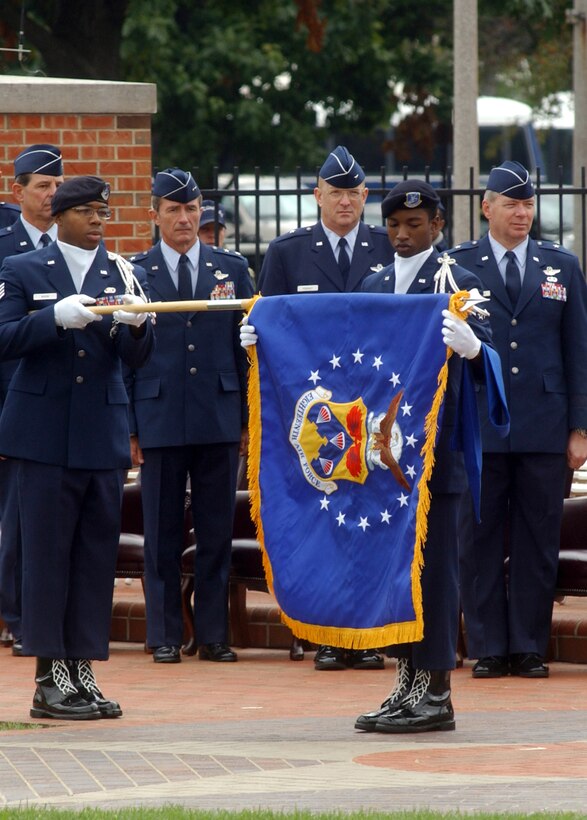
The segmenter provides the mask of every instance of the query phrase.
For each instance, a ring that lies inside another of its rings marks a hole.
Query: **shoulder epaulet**
[[[474,248],[478,246],[478,240],[471,240],[464,242],[457,245],[447,251],[449,257],[453,252],[457,252],[461,250],[465,250]]]
[[[128,258],[128,262],[129,261],[133,263],[139,263],[147,258],[148,254],[148,251],[144,251],[133,255]],[[109,253],[109,257],[110,259],[110,255]]]
[[[285,233],[280,235],[271,241],[278,243],[277,242],[289,241],[288,240],[302,236],[306,237],[311,236],[311,233],[314,226],[310,225],[311,226],[306,226],[292,229]]]
[[[219,254],[223,256],[228,256],[233,258],[244,259],[243,255],[238,251],[220,247],[215,245],[211,245],[207,247],[209,247],[215,254]]]
[[[384,226],[371,223],[364,223],[367,228],[372,232],[377,233],[381,233],[387,235],[387,230]]]
[[[540,249],[545,250],[552,251],[570,256],[576,256],[573,252],[559,243],[554,241],[548,240],[536,240],[536,244]]]

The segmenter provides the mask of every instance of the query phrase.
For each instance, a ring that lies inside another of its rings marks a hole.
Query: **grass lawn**
[[[157,809],[137,808],[106,811],[95,809],[85,809],[79,812],[37,808],[31,809],[0,809],[0,818],[18,818],[18,820],[52,820],[61,820],[79,818],[83,820],[189,820],[259,820],[453,820],[457,818],[475,818],[479,820],[564,820],[577,820],[587,817],[585,813],[563,812],[559,813],[545,812],[528,814],[516,813],[476,813],[466,814],[458,812],[445,813],[421,810],[392,812],[352,812],[312,813],[308,811],[299,811],[287,813],[268,811],[244,811],[240,812],[187,810],[177,806],[170,805]]]

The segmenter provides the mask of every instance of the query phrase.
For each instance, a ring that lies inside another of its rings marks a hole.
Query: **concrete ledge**
[[[157,112],[157,93],[155,84],[39,77],[0,75],[0,112],[13,114],[52,113],[97,114],[104,113],[117,114],[152,114]]]

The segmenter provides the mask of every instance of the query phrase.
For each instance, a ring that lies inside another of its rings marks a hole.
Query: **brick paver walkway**
[[[386,661],[386,671],[314,672],[311,652],[303,662],[290,662],[286,650],[240,649],[238,664],[215,664],[188,657],[180,665],[155,665],[139,644],[115,643],[109,664],[96,664],[97,679],[107,695],[121,700],[124,718],[86,723],[42,721],[42,727],[0,732],[0,807],[30,805],[70,808],[178,804],[191,808],[226,809],[326,810],[431,808],[446,811],[585,811],[587,804],[587,665],[554,662],[549,680],[500,679],[493,681],[473,681],[470,661],[452,675],[457,731],[398,737],[355,732],[353,726],[356,715],[379,704],[392,684],[394,662]],[[0,721],[27,721],[33,690],[34,659],[12,657],[9,649],[0,649]]]

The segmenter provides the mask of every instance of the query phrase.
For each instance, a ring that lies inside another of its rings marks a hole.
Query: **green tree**
[[[511,96],[539,109],[544,98],[555,91],[568,90],[572,87],[572,26],[567,23],[565,12],[574,5],[571,0],[481,0],[479,19],[480,85],[481,93],[502,96]]]
[[[451,142],[452,82],[452,0],[438,0],[430,7],[407,0],[140,0],[107,0],[94,4],[70,0],[26,0],[25,44],[35,50],[33,62],[51,76],[128,80],[157,83],[159,110],[153,121],[154,161],[160,168],[171,164],[200,167],[202,184],[209,184],[212,166],[271,169],[276,165],[288,171],[299,165],[311,172],[322,160],[326,146],[336,141],[370,138],[376,131],[382,149],[394,150],[398,163],[409,162],[414,148],[431,162],[435,149]],[[572,0],[479,0],[480,93],[504,94],[536,105],[548,92],[570,87],[571,32],[563,17]],[[1,38],[13,45],[20,23],[22,0],[2,0]],[[413,110],[390,135],[388,128],[391,114],[407,103]],[[4,58],[4,63],[13,71],[16,64]]]
[[[376,4],[343,0],[330,0],[319,5],[320,14],[312,15],[307,3],[239,0],[230,3],[200,2],[195,8],[191,0],[132,0],[124,31],[123,53],[128,78],[158,81],[160,112],[157,122],[156,160],[190,162],[206,169],[216,162],[224,167],[257,165],[267,172],[276,164],[288,169],[300,164],[311,170],[323,157],[324,132],[316,129],[316,105],[323,114],[328,133],[345,130],[368,132],[392,109],[386,83],[390,70],[390,54],[385,42],[380,8],[393,5],[389,1]]]

